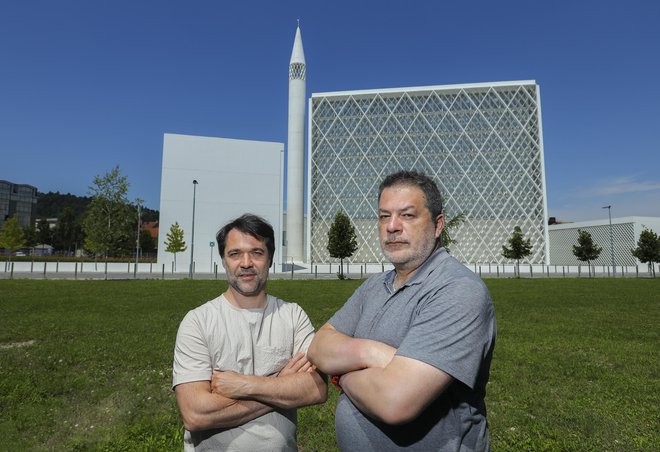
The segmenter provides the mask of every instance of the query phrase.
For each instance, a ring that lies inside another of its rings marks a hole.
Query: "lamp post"
[[[194,250],[194,238],[195,226],[194,228],[195,222],[195,210],[196,190],[196,186],[199,182],[197,180],[193,180],[193,198],[192,221],[192,225],[191,248],[190,264],[189,271],[189,276],[192,280],[193,276]]]
[[[137,225],[136,248],[136,257],[134,273],[137,274],[137,269],[139,261],[140,239],[140,230],[141,216],[140,212],[142,199],[138,199],[136,200],[137,210]]]
[[[616,274],[616,270],[614,257],[613,240],[612,222],[611,217],[611,205],[606,206],[602,207],[604,209],[608,209],[609,223],[610,242],[611,254],[611,260],[613,271],[613,275],[615,278]]]

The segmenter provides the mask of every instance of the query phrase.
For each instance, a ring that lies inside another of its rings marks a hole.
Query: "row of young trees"
[[[331,257],[340,259],[340,269],[337,275],[340,279],[344,279],[343,266],[343,260],[352,256],[358,247],[356,231],[349,218],[343,211],[338,211],[329,229],[327,249]],[[660,237],[651,230],[645,229],[640,235],[636,248],[631,250],[634,257],[643,263],[647,263],[655,278],[655,271],[653,263],[660,263]],[[516,274],[519,275],[520,260],[532,254],[531,240],[525,238],[521,228],[516,225],[507,246],[503,244],[501,253],[503,257],[516,261]],[[602,247],[595,244],[589,232],[578,229],[578,237],[577,244],[573,246],[573,253],[577,259],[588,264],[590,278],[591,276],[591,262],[597,259],[602,251]],[[456,229],[465,219],[462,213],[448,220],[441,236],[441,242],[445,247],[456,242],[451,236],[452,231]]]
[[[641,262],[649,264],[649,270],[655,278],[655,272],[654,263],[660,263],[660,237],[653,231],[645,228],[640,235],[637,243],[637,247],[631,250],[633,256]],[[578,229],[578,237],[577,242],[573,247],[572,251],[578,260],[587,263],[589,270],[589,276],[592,277],[591,262],[599,257],[603,248],[595,244],[590,233],[584,230]],[[508,259],[516,260],[516,269],[519,276],[519,266],[520,260],[530,255],[532,250],[532,247],[529,239],[525,239],[520,227],[516,226],[511,238],[508,241],[509,247],[505,246],[502,247],[502,255]]]

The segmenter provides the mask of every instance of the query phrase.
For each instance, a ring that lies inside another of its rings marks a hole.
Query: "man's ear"
[[[435,237],[437,240],[440,236],[445,226],[445,219],[443,214],[438,214],[435,220]]]

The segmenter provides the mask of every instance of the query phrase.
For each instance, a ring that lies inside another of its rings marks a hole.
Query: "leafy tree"
[[[336,215],[332,224],[328,232],[328,242],[327,249],[331,257],[340,259],[340,270],[338,274],[339,279],[344,279],[343,268],[343,259],[352,256],[357,249],[356,231],[349,218],[343,211],[339,211]]]
[[[502,246],[502,255],[506,258],[516,260],[516,271],[518,276],[520,276],[519,264],[521,259],[531,254],[532,247],[529,239],[525,239],[520,226],[515,226],[512,236],[508,241],[509,247]]]
[[[5,222],[1,231],[0,232],[0,248],[13,252],[22,248],[25,246],[25,240],[23,230],[20,225],[16,216],[13,216]],[[11,253],[10,255],[10,261],[11,259]]]
[[[37,232],[34,226],[30,225],[23,228],[24,243],[24,247],[34,247],[37,243]]]
[[[660,236],[651,230],[646,228],[641,233],[637,243],[637,247],[631,250],[633,256],[643,263],[647,263],[649,267],[649,272],[655,277],[655,269],[653,264],[660,262]]]
[[[126,176],[122,176],[118,166],[103,176],[95,176],[93,184],[89,189],[92,200],[84,215],[83,228],[86,236],[85,247],[97,256],[106,256],[129,255],[134,248],[135,242],[134,230],[135,222],[134,210],[127,197],[129,183]]]
[[[184,233],[176,221],[171,227],[169,231],[166,236],[166,241],[164,242],[166,246],[166,251],[174,254],[174,266],[176,272],[176,255],[177,253],[186,251],[187,246],[184,240]]]
[[[64,207],[59,215],[57,224],[53,230],[53,246],[59,250],[65,250],[70,253],[76,249],[83,239],[82,229],[75,215],[75,211],[70,207]]]
[[[589,269],[589,275],[591,278],[592,275],[590,262],[598,258],[602,251],[602,247],[595,245],[589,232],[578,229],[578,238],[577,245],[573,245],[573,253],[579,261],[587,261]]]
[[[152,253],[156,251],[156,242],[149,231],[143,230],[140,232],[140,236],[139,240],[141,249],[143,253]]]
[[[37,222],[36,239],[38,244],[45,244],[52,245],[52,232],[50,228],[50,225],[45,217],[41,217]]]
[[[446,248],[447,248],[452,244],[457,241],[450,236],[453,235],[453,231],[459,227],[465,220],[465,213],[460,213],[451,218],[446,218],[445,225],[441,233],[440,244]]]

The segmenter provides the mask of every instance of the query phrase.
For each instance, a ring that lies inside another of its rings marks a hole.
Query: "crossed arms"
[[[357,408],[371,418],[393,425],[406,423],[413,420],[446,389],[453,379],[450,375],[424,362],[407,357],[395,355],[396,349],[386,344],[374,340],[353,338],[337,331],[331,324],[327,323],[316,334],[308,351],[309,360],[320,370],[326,374],[341,375],[340,384],[345,393]]]
[[[214,428],[229,428],[238,426],[278,408],[288,409],[325,402],[327,395],[327,389],[325,378],[321,376],[302,353],[297,353],[276,376],[264,377],[240,374],[233,372],[213,372],[212,381],[198,381],[180,384],[175,387],[175,393],[185,428],[190,431],[204,430]]]

